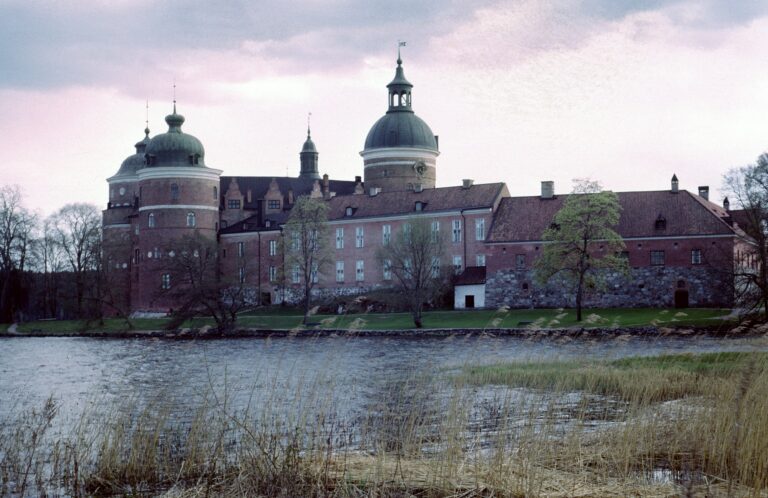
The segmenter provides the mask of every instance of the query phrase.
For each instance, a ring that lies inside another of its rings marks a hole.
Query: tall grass
[[[51,432],[57,416],[55,402],[0,423],[0,496],[46,494],[50,496],[122,495],[213,496],[409,496],[432,497],[509,496],[653,496],[696,495],[765,496],[768,492],[768,373],[762,353],[635,358],[590,364],[569,362],[531,362],[483,367],[466,367],[454,378],[418,371],[397,381],[380,383],[367,404],[350,416],[336,404],[347,395],[316,379],[304,379],[289,386],[275,381],[266,393],[241,406],[233,402],[230,389],[211,389],[183,412],[169,397],[146,402],[131,399],[83,416],[78,424],[63,433]]]

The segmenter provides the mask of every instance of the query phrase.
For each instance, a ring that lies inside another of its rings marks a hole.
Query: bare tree
[[[47,317],[56,317],[58,308],[59,282],[66,263],[64,254],[58,241],[52,218],[46,218],[42,224],[39,236],[34,240],[33,249],[35,271],[41,275],[41,284],[42,288],[38,290],[40,295],[40,302],[43,309],[43,315]]]
[[[303,324],[308,324],[311,306],[311,294],[320,277],[331,260],[327,232],[327,216],[328,208],[323,200],[302,195],[297,201],[291,210],[290,216],[284,227],[285,271],[291,274],[291,282],[299,284],[302,293],[304,312]]]
[[[78,316],[83,316],[83,303],[89,275],[94,275],[99,268],[101,231],[101,216],[95,205],[84,203],[72,203],[64,206],[52,216],[51,221],[56,241],[64,255],[67,265],[72,272],[75,280],[75,290],[76,308]]]
[[[734,284],[737,294],[737,301],[749,311],[761,312],[764,318],[768,318],[768,152],[758,157],[754,164],[732,169],[724,175],[724,189],[741,209],[737,212],[732,212],[732,216],[738,216],[739,227],[745,232],[749,239],[740,245],[739,256],[734,262],[733,269]]]
[[[167,297],[181,305],[173,312],[174,318],[169,326],[177,327],[187,319],[201,315],[213,318],[220,333],[230,332],[236,324],[237,314],[251,305],[255,297],[250,294],[249,290],[238,277],[224,277],[219,270],[218,251],[215,241],[196,233],[179,240],[176,249],[163,256],[160,288],[157,295]]]
[[[381,247],[377,253],[377,258],[385,274],[391,274],[413,317],[414,325],[418,328],[423,327],[422,318],[424,305],[434,297],[441,284],[440,267],[444,253],[444,239],[437,226],[422,218],[414,218],[404,224],[402,230],[394,235],[388,244]]]
[[[36,226],[36,217],[22,206],[22,195],[18,186],[2,186],[0,192],[0,322],[7,322],[13,320],[15,312],[19,309],[20,279],[27,262],[32,233]]]
[[[577,321],[582,320],[582,303],[586,288],[599,289],[603,287],[605,274],[609,270],[627,272],[626,261],[618,255],[626,247],[621,237],[612,227],[618,224],[621,208],[616,193],[601,190],[598,183],[582,179],[576,183],[573,193],[567,197],[562,207],[555,215],[551,225],[543,234],[544,243],[542,254],[534,263],[536,280],[544,285],[554,277],[560,277],[562,282],[570,286],[575,294]],[[603,247],[603,252],[597,251],[595,246],[599,242]]]

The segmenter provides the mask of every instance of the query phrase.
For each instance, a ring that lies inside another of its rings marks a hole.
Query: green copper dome
[[[150,130],[145,127],[145,137],[140,141],[135,144],[136,153],[126,158],[122,163],[119,170],[115,176],[127,176],[134,175],[137,171],[145,166],[145,150],[150,141],[149,134]]]
[[[395,78],[387,85],[389,96],[389,108],[386,114],[375,123],[366,137],[364,150],[389,147],[412,147],[423,148],[438,151],[438,144],[432,131],[428,125],[412,111],[412,84],[405,78],[401,60],[398,56]]]
[[[204,167],[204,149],[202,144],[196,137],[182,132],[181,127],[185,120],[183,116],[177,113],[174,103],[174,112],[164,118],[169,126],[168,132],[156,136],[146,145],[146,167],[184,166],[197,166]]]

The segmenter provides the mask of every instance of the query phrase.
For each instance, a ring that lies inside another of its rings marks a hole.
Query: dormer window
[[[415,211],[419,212],[424,210],[426,203],[419,201],[418,200],[415,204]]]
[[[271,222],[270,220],[266,220],[265,222],[265,226],[266,228],[270,228],[271,226]]]
[[[354,208],[352,207],[347,207],[345,211],[345,216],[352,216],[354,212]]]
[[[655,222],[655,229],[658,230],[665,230],[666,228],[666,220],[660,213]]]
[[[230,209],[240,209],[241,205],[241,203],[240,199],[229,199],[227,204],[227,208]]]
[[[279,200],[268,200],[268,209],[274,210],[278,210],[281,209],[281,201]]]

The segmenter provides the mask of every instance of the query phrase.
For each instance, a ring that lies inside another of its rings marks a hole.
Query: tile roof
[[[455,285],[471,285],[484,284],[486,281],[486,267],[474,266],[467,266],[464,270],[457,278],[455,281]]]
[[[622,210],[620,220],[616,230],[623,237],[646,237],[733,234],[740,233],[729,225],[730,216],[722,207],[684,190],[674,193],[668,190],[663,191],[617,192]],[[549,226],[555,214],[561,207],[568,195],[559,195],[552,199],[543,199],[539,196],[531,197],[510,197],[502,199],[489,232],[487,240],[491,242],[536,241],[541,239],[543,231]],[[656,220],[660,216],[666,220],[666,229],[656,229]]]
[[[500,182],[487,184],[477,184],[467,188],[460,186],[445,187],[424,189],[420,192],[408,191],[399,191],[381,192],[373,196],[367,194],[335,196],[329,200],[329,220],[370,218],[371,217],[416,214],[416,202],[422,202],[422,212],[433,213],[478,208],[491,208],[499,197],[507,192],[505,184]],[[354,214],[350,217],[346,216],[346,207],[352,207]]]
[[[244,209],[258,209],[258,199],[263,199],[270,186],[273,179],[277,182],[279,188],[285,199],[287,199],[288,191],[292,189],[295,197],[311,193],[315,181],[319,181],[322,188],[322,180],[316,180],[308,178],[290,177],[260,176],[235,176],[238,185],[241,193],[245,196],[248,190],[252,191],[252,203],[244,203]],[[329,188],[330,192],[336,192],[336,195],[344,195],[354,193],[356,181],[329,180]],[[223,196],[229,187],[232,176],[220,176],[220,188]]]

